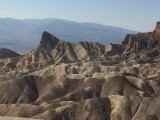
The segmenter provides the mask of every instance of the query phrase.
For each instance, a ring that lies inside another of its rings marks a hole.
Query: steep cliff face
[[[135,35],[127,35],[125,39],[122,43],[125,50],[125,52],[132,51],[142,50],[147,49],[154,48],[160,44],[160,22],[158,22],[154,31],[153,32],[145,33],[139,33]]]

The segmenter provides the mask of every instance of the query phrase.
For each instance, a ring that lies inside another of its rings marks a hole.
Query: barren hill
[[[0,59],[7,58],[11,58],[21,56],[19,54],[11,50],[4,48],[0,48]]]
[[[71,43],[60,40],[54,36],[47,32],[43,32],[41,40],[37,48],[26,54],[20,57],[4,59],[0,60],[0,74],[1,72],[0,81],[0,116],[21,117],[37,119],[60,120],[156,120],[160,119],[159,104],[160,96],[160,61],[160,42],[159,23],[158,21],[156,29],[152,32],[146,33],[139,33],[135,35],[127,35],[122,44],[113,44],[103,45],[98,43],[88,42]]]

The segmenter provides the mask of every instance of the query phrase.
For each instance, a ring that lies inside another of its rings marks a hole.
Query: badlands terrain
[[[17,119],[13,117],[19,117],[31,119],[54,120],[160,120],[160,51],[160,22],[158,22],[154,31],[146,33],[140,33],[133,35],[127,35],[123,42],[120,44],[110,44],[104,45],[94,42],[85,42],[71,43],[60,40],[54,36],[47,32],[43,32],[40,42],[37,48],[26,54],[12,58],[0,59],[0,116],[12,117],[9,119]]]

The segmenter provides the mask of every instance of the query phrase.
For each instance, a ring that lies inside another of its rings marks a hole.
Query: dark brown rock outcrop
[[[105,47],[105,55],[108,56],[112,56],[120,54],[122,54],[124,50],[122,45],[114,44],[107,44]]]
[[[132,51],[142,50],[155,48],[157,46],[160,44],[160,34],[157,34],[153,32],[149,32],[151,33],[139,33],[136,35],[127,35],[124,41],[123,42],[123,46],[125,50],[125,52]]]
[[[127,35],[125,39],[122,43],[125,50],[125,52],[132,51],[142,50],[155,48],[155,47],[160,45],[160,22],[158,22],[154,31],[153,32],[145,33],[139,33],[135,35]]]

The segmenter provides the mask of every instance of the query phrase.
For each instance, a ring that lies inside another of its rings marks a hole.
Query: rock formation
[[[157,22],[156,28],[155,28],[154,32],[158,34],[160,34],[160,22]]]
[[[0,109],[0,116],[17,117],[21,117],[33,119],[56,120],[156,120],[160,119],[159,106],[160,84],[160,39],[158,23],[156,28],[153,32],[145,33],[140,33],[136,35],[127,35],[121,45],[110,44],[106,45],[102,45],[98,43],[85,42],[71,43],[60,40],[54,36],[47,32],[43,33],[40,43],[37,48],[26,54],[15,58],[1,59],[0,62]]]
[[[151,49],[155,48],[155,47],[160,45],[160,22],[157,22],[157,24],[155,30],[153,32],[145,33],[139,33],[135,35],[127,35],[124,41],[123,40],[123,45],[126,52],[129,51],[134,51],[146,49],[150,49],[151,47]]]

